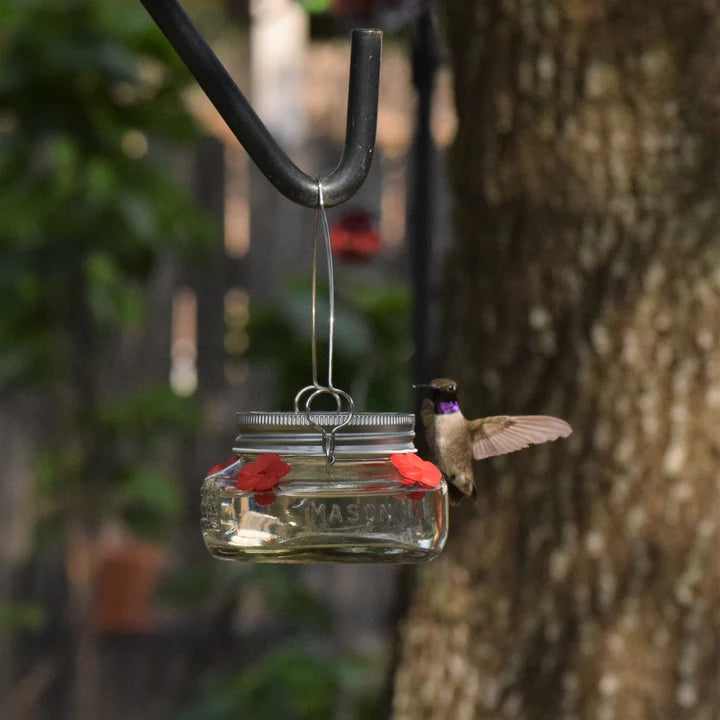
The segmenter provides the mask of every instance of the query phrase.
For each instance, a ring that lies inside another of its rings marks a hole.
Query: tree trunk
[[[718,200],[720,65],[719,2],[692,0],[683,3],[598,0],[455,0],[445,3],[459,123],[451,170],[456,238],[447,266],[444,361],[440,371],[457,379],[467,416],[513,413],[557,414],[575,427],[570,439],[477,464],[478,503],[452,512],[450,541],[444,556],[422,574],[405,629],[394,703],[395,720],[517,718],[531,719],[712,720],[720,717],[720,352],[720,204]]]

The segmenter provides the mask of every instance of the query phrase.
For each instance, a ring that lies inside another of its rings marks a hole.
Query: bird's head
[[[455,400],[457,396],[457,385],[454,380],[446,378],[433,379],[430,384],[419,384],[412,386],[417,389],[426,388],[430,390],[432,394],[433,400]]]

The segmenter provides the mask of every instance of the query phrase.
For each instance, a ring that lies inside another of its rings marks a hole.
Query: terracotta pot
[[[132,539],[124,539],[100,550],[96,591],[96,625],[99,631],[124,632],[142,632],[154,628],[157,623],[154,602],[154,595],[163,565],[165,553],[163,548],[149,542]]]

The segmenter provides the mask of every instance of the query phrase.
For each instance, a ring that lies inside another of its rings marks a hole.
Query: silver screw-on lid
[[[233,451],[238,454],[272,452],[289,455],[314,456],[324,456],[322,434],[309,423],[305,413],[288,411],[274,412],[251,411],[237,413],[237,423],[238,435],[235,440]],[[334,455],[338,458],[361,457],[375,457],[407,452],[416,452],[413,444],[415,416],[407,413],[354,413],[348,424],[337,431],[335,435]],[[347,412],[310,412],[311,421],[329,432],[347,419]]]

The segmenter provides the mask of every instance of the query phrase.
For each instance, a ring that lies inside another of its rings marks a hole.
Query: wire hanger
[[[140,0],[259,169],[280,192],[295,203],[308,207],[318,207],[318,179],[299,169],[277,143],[192,22],[176,0]],[[367,177],[374,152],[377,118],[382,31],[373,29],[352,30],[346,137],[342,156],[336,169],[322,181],[325,207],[336,206],[352,197]]]
[[[330,234],[325,207],[322,181],[317,177],[318,207],[315,212],[315,219],[313,229],[312,260],[312,321],[311,340],[312,384],[304,387],[296,394],[294,402],[295,412],[301,412],[301,400],[305,397],[304,414],[309,423],[321,433],[322,445],[329,465],[335,464],[335,436],[338,431],[350,423],[355,413],[355,403],[349,394],[334,385],[333,378],[333,357],[335,310],[334,273]],[[319,381],[317,355],[317,245],[318,216],[319,218],[327,266],[328,280],[328,356],[327,385],[322,385]],[[314,399],[324,394],[328,394],[334,397],[337,404],[337,422],[329,429],[315,422],[311,414],[311,405]],[[343,401],[347,402],[347,410],[341,415]]]

